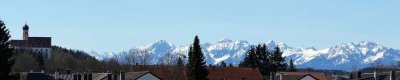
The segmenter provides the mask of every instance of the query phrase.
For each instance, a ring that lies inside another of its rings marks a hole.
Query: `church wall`
[[[39,48],[33,47],[32,50],[34,52],[38,52],[43,53],[43,56],[47,59],[45,60],[49,60],[51,56],[52,49],[50,48]]]

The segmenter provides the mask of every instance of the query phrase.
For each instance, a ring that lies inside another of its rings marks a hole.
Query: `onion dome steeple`
[[[25,23],[24,27],[23,25],[23,30],[29,30],[29,26]]]

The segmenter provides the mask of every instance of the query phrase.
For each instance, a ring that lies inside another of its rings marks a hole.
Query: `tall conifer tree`
[[[198,37],[197,35],[194,40],[193,46],[192,44],[189,50],[189,54],[188,52],[189,57],[187,66],[188,74],[187,76],[189,80],[208,80],[207,76],[208,76],[209,73],[206,67],[206,62],[204,60],[204,56],[200,45],[200,41]]]
[[[177,66],[182,67],[180,66],[184,66],[183,61],[184,60],[180,57],[178,57],[177,62]]]
[[[287,69],[291,72],[296,72],[297,71],[292,59],[290,59],[289,64],[289,68]]]
[[[255,49],[253,46],[251,47],[250,48],[246,53],[246,55],[244,61],[243,61],[238,65],[241,67],[248,67],[257,68],[256,64],[255,66],[256,62],[255,64],[256,60],[257,62]]]
[[[273,71],[270,68],[271,63],[272,65],[271,60],[271,54],[270,49],[269,51],[267,47],[264,43],[263,45],[259,44],[257,50],[257,52],[256,52],[258,55],[258,64],[260,71],[263,75],[268,75]]]
[[[286,71],[287,67],[287,63],[285,63],[285,57],[282,57],[282,53],[283,54],[280,49],[279,46],[276,46],[275,49],[276,50],[271,52],[273,52],[271,59],[272,59],[272,65],[271,69],[272,71],[270,75],[274,75],[277,73],[275,72],[282,71]],[[271,77],[272,79],[275,77]]]
[[[14,63],[15,60],[11,58],[13,54],[13,48],[11,48],[11,45],[9,31],[6,27],[6,26],[3,21],[0,20],[0,79],[4,80],[8,80],[10,79],[9,75],[11,71],[11,68]]]

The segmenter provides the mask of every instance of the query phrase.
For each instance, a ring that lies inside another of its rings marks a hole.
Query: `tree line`
[[[292,58],[289,63],[289,64],[285,62],[285,57],[282,56],[283,53],[279,47],[280,46],[277,46],[273,49],[275,50],[270,50],[267,48],[269,47],[264,44],[260,44],[255,47],[253,45],[246,53],[245,59],[238,65],[241,67],[246,67],[257,68],[259,69],[261,74],[265,76],[269,76],[270,78],[274,78],[274,75],[279,71],[296,71],[296,69],[293,63],[293,62]]]

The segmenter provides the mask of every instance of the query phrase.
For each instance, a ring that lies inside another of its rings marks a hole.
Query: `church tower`
[[[25,25],[23,27],[23,40],[28,40],[29,34],[29,27],[25,22]]]

